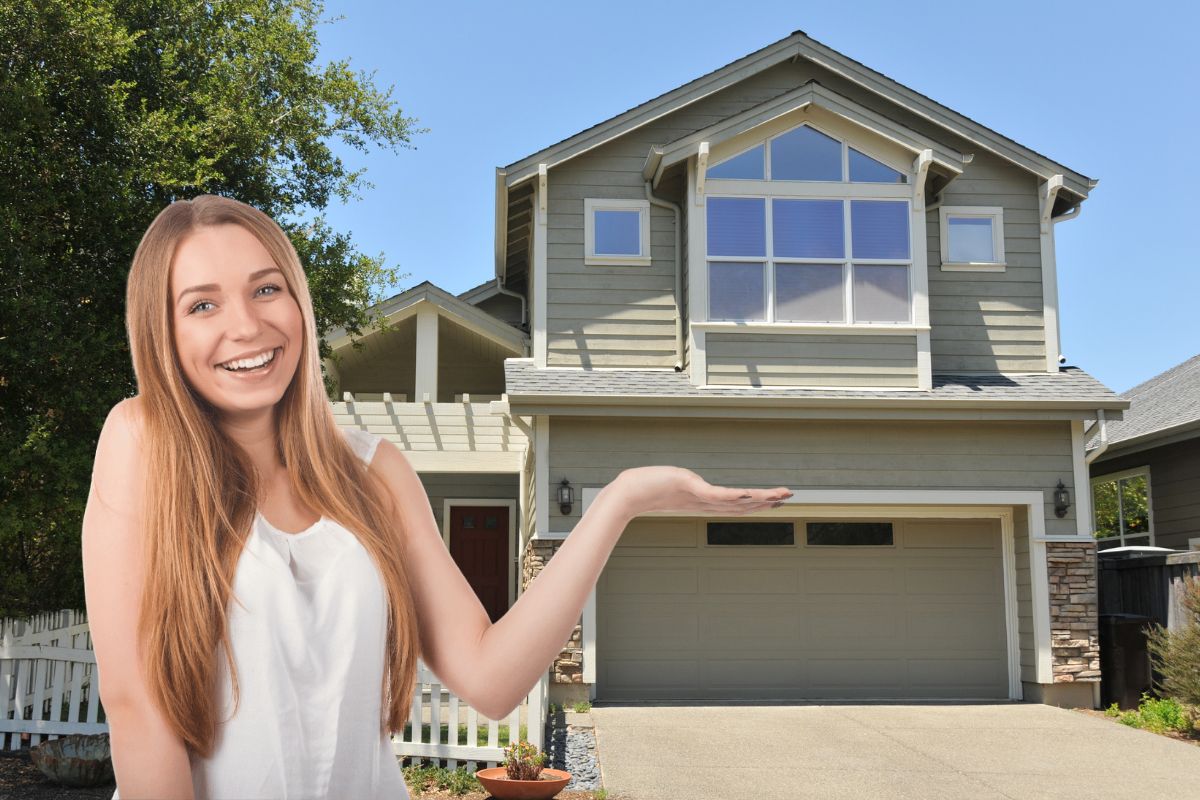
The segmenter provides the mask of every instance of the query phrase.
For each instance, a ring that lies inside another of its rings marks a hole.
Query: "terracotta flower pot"
[[[543,768],[538,780],[511,780],[506,777],[506,768],[501,766],[477,770],[476,776],[485,789],[499,800],[548,800],[563,790],[571,778],[571,773],[562,770]]]
[[[31,761],[50,779],[59,784],[72,787],[88,787],[113,782],[114,776],[108,734],[87,735],[73,734],[46,741],[32,748],[30,752]]]

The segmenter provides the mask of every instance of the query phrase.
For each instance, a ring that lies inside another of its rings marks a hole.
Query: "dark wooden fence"
[[[1169,630],[1175,630],[1185,625],[1186,613],[1182,603],[1182,593],[1185,577],[1200,575],[1200,551],[1140,555],[1129,557],[1099,557],[1099,614],[1136,614],[1149,617]]]

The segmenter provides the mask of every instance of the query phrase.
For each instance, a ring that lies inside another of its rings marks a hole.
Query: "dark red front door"
[[[492,622],[496,622],[508,609],[509,520],[507,506],[452,506],[450,510],[450,553],[486,609]]]

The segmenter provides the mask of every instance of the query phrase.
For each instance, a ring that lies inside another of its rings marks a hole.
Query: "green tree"
[[[374,145],[396,151],[420,132],[370,76],[353,70],[348,62],[317,64],[318,26],[326,22],[320,2],[299,0],[0,0],[0,618],[84,604],[79,542],[96,440],[108,408],[136,391],[124,325],[124,287],[132,255],[149,221],[170,201],[203,193],[225,194],[252,204],[278,219],[298,247],[312,287],[320,334],[338,326],[355,335],[374,323],[365,310],[401,277],[379,257],[358,253],[347,235],[331,230],[320,214],[334,198],[349,200],[370,184],[330,150],[336,140],[363,151]]]

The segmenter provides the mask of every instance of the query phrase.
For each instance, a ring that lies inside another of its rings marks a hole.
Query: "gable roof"
[[[1132,403],[1122,420],[1107,423],[1109,451],[1104,454],[1107,458],[1112,451],[1124,451],[1168,438],[1200,436],[1200,353],[1134,387],[1121,395]],[[1098,432],[1087,445],[1089,450],[1099,446]]]
[[[707,141],[712,146],[794,111],[814,107],[831,112],[914,153],[928,149],[932,151],[934,165],[945,174],[955,176],[962,173],[962,164],[970,162],[970,157],[946,147],[825,87],[815,80],[809,80],[796,89],[770,99],[707,127],[681,137],[665,145],[652,148],[643,170],[643,178],[657,182],[663,171],[695,154],[701,141]]]
[[[785,61],[799,57],[804,58],[903,107],[996,155],[1047,180],[1057,173],[1064,176],[1063,188],[1082,200],[1098,182],[998,133],[807,36],[803,31],[796,31],[789,36],[722,67],[502,168],[505,186],[511,187],[536,175],[541,162],[552,167],[663,116]]]
[[[373,306],[370,310],[372,317],[379,316],[386,317],[392,322],[416,313],[418,303],[427,303],[437,307],[439,314],[452,319],[461,326],[515,352],[525,352],[530,338],[520,330],[426,280]],[[329,330],[324,337],[334,350],[351,345],[352,338],[343,327]],[[368,327],[356,338],[363,338],[377,332],[374,328]]]

